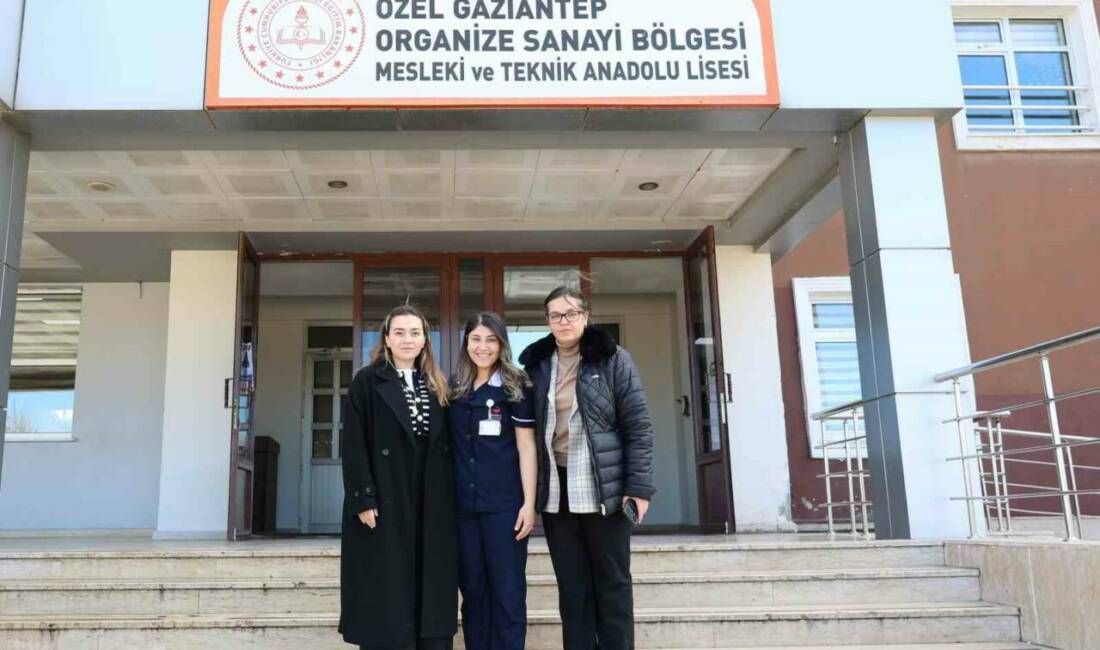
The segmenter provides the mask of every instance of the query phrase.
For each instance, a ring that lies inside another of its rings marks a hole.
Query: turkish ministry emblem
[[[254,73],[275,86],[290,89],[310,89],[320,87],[337,79],[355,63],[364,47],[366,35],[365,16],[358,0],[246,0],[237,21],[237,41],[242,55]]]

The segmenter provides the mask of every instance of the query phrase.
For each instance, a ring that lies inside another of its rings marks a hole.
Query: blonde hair
[[[449,403],[449,392],[447,379],[436,363],[434,357],[431,341],[431,328],[427,319],[420,310],[411,305],[406,304],[393,308],[384,320],[380,328],[381,338],[371,353],[371,364],[384,360],[389,365],[394,366],[386,341],[392,319],[399,316],[414,316],[420,320],[426,343],[415,361],[415,368],[419,370],[429,389],[436,397],[442,407]]]

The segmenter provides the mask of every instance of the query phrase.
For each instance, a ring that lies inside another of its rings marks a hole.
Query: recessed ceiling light
[[[661,239],[663,240],[656,240],[649,242],[653,245],[665,245],[674,243],[673,240]]]
[[[330,180],[327,184],[330,188],[339,190],[340,189],[346,189],[348,186],[348,182],[344,180]]]
[[[81,320],[75,319],[47,319],[42,321],[43,324],[54,326],[79,325]]]
[[[109,182],[103,181],[93,181],[86,184],[87,189],[97,192],[110,192],[116,189],[115,185]]]
[[[652,191],[658,189],[659,185],[657,182],[644,182],[639,185],[638,189],[642,191]]]

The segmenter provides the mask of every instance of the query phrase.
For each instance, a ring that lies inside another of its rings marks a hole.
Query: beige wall
[[[156,526],[160,464],[169,286],[165,283],[96,283],[84,285],[74,397],[73,442],[41,442],[7,443],[0,492],[0,528],[4,532],[27,531],[131,529],[146,533]]]
[[[171,252],[171,274],[168,303],[166,362],[163,382],[165,396],[158,512],[156,538],[224,538],[227,529],[230,462],[231,409],[224,407],[224,380],[234,375],[234,361],[237,269],[237,251],[176,251]]]
[[[677,307],[679,297],[675,294],[611,294],[596,292],[594,296],[594,321],[598,323],[616,322],[620,325],[622,344],[633,356],[644,384],[654,426],[654,469],[657,492],[646,520],[650,525],[675,525],[696,524],[698,520],[694,465],[694,450],[691,437],[691,420],[682,416],[676,398],[686,392],[687,384],[682,378],[686,372],[682,362],[685,344],[682,332],[682,312]]]
[[[1095,615],[1100,609],[1100,543],[1077,544],[1000,541],[964,541],[946,543],[946,559],[949,566],[980,569],[982,600],[989,602],[1019,607],[1021,612],[1021,629],[1023,641],[1066,650],[1094,650],[1100,647],[1100,619]]]

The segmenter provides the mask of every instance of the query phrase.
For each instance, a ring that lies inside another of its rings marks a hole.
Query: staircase
[[[653,649],[706,648],[810,648],[1012,650],[1034,647],[1021,643],[1017,609],[980,602],[977,570],[945,568],[943,544],[896,542],[727,542],[720,538],[638,538],[634,550],[637,648]],[[139,550],[56,551],[0,551],[0,648],[7,650],[154,648],[158,649],[261,648],[268,650],[346,650],[335,630],[339,605],[338,543],[275,542],[186,548],[149,545]],[[553,574],[544,543],[533,541],[529,562],[529,650],[561,648]]]

